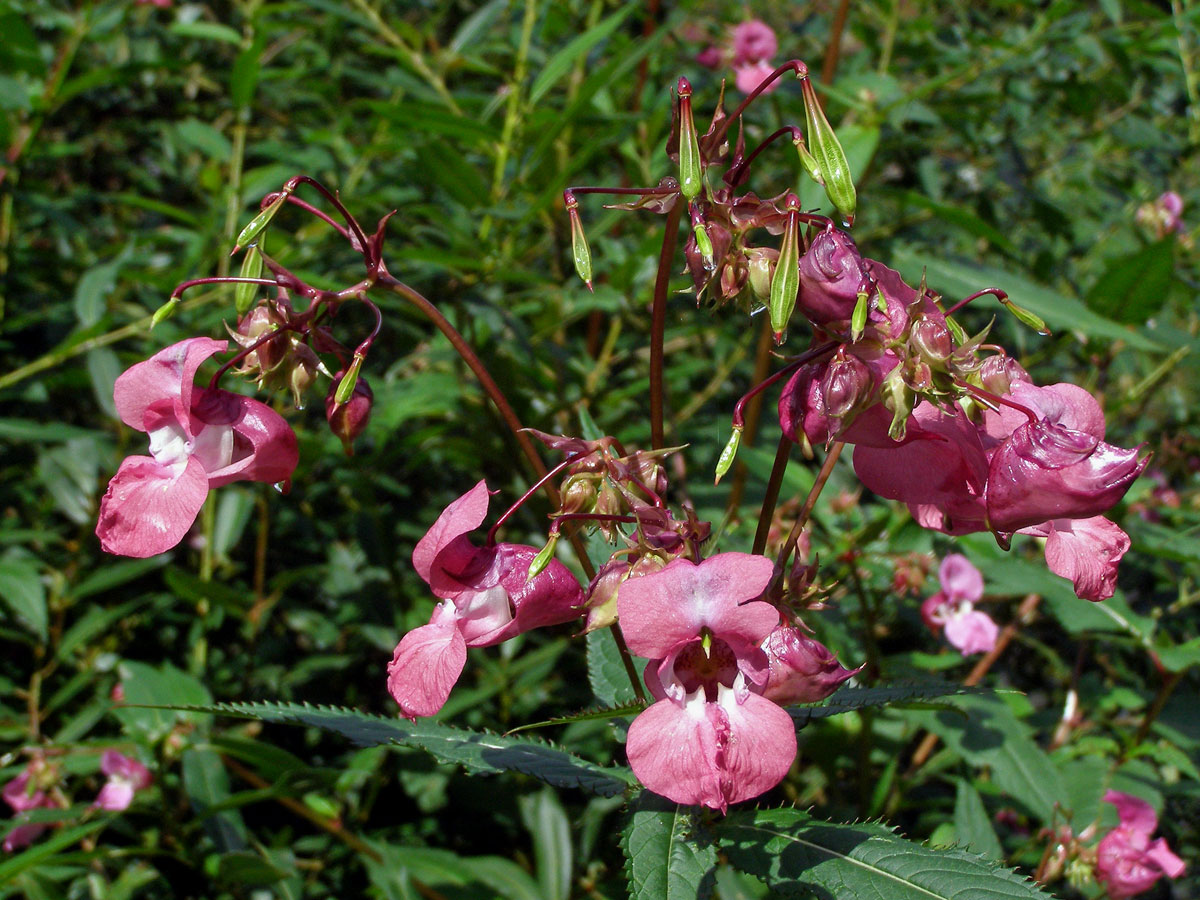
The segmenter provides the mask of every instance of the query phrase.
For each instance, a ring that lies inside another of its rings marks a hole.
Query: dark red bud
[[[340,370],[334,377],[334,382],[326,397],[325,403],[327,420],[332,432],[341,439],[347,455],[353,455],[353,442],[366,428],[370,417],[373,400],[373,392],[364,376],[359,376],[351,395],[345,403],[340,404],[336,402],[335,395],[345,372]]]

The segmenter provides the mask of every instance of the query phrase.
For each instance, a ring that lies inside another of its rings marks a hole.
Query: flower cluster
[[[1144,800],[1119,791],[1109,790],[1103,796],[1104,801],[1117,807],[1120,824],[1104,836],[1096,847],[1095,873],[1097,880],[1103,884],[1112,900],[1121,900],[1148,891],[1160,877],[1177,878],[1183,874],[1185,867],[1183,860],[1173,853],[1161,837],[1152,841],[1151,837],[1157,829],[1158,821],[1154,809]]]
[[[60,773],[58,768],[40,755],[33,758],[22,771],[5,785],[2,791],[3,798],[20,820],[23,814],[38,809],[66,809],[70,804],[59,787]],[[149,787],[152,781],[151,773],[142,763],[115,750],[105,749],[101,755],[100,772],[108,777],[91,806],[108,812],[122,812],[130,806],[136,793]],[[3,849],[10,853],[29,845],[44,833],[49,826],[41,822],[32,822],[25,824],[18,824],[9,830],[3,842]]]
[[[770,76],[774,68],[771,61],[779,48],[775,31],[759,19],[749,19],[733,27],[722,44],[709,46],[697,56],[697,62],[710,69],[721,70],[731,66],[734,70],[737,89],[743,93],[750,94]],[[764,93],[774,90],[778,83],[772,81],[763,89]]]
[[[995,622],[985,613],[973,607],[983,596],[983,577],[966,557],[960,554],[950,554],[943,560],[938,573],[941,590],[924,601],[920,610],[923,620],[935,633],[943,632],[947,641],[964,655],[989,652],[994,648],[999,630]]]

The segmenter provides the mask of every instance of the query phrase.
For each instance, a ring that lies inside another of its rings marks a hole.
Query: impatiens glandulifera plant
[[[522,448],[533,483],[479,538],[470,535],[487,520],[489,492],[483,480],[447,506],[412,550],[412,566],[435,600],[429,622],[401,636],[381,682],[398,706],[398,717],[386,721],[348,711],[274,704],[232,704],[211,710],[331,728],[364,743],[412,745],[478,772],[518,771],[553,785],[628,796],[631,813],[622,837],[635,895],[652,897],[638,847],[669,843],[661,858],[670,882],[701,895],[720,858],[787,891],[809,890],[824,896],[958,896],[1001,888],[1007,898],[1046,896],[1037,886],[962,850],[921,848],[881,826],[828,824],[795,809],[730,809],[747,800],[778,806],[797,757],[797,729],[817,717],[957,693],[959,685],[871,685],[880,672],[869,661],[851,670],[811,634],[812,617],[835,597],[800,540],[845,443],[854,444],[854,469],[864,485],[884,498],[904,501],[916,525],[949,536],[987,531],[1006,550],[1016,533],[1044,538],[1047,564],[1090,601],[1111,597],[1128,537],[1104,516],[1147,465],[1140,452],[1104,443],[1105,422],[1096,399],[1074,384],[1039,386],[987,333],[968,335],[952,316],[977,296],[995,295],[1026,325],[1045,327],[996,288],[986,288],[948,308],[922,278],[915,288],[886,264],[862,256],[849,233],[859,202],[847,159],[803,62],[793,60],[763,74],[731,115],[720,96],[704,132],[697,125],[692,84],[678,79],[666,155],[674,167],[652,188],[573,186],[564,191],[575,270],[589,290],[605,278],[585,234],[580,199],[593,193],[630,196],[620,208],[664,216],[665,228],[654,286],[649,344],[648,447],[625,446],[622,435],[561,436],[525,428],[482,361],[434,304],[390,273],[382,255],[387,215],[369,236],[332,191],[300,175],[269,196],[236,243],[248,255],[240,277],[198,279],[181,285],[157,318],[171,315],[186,287],[213,282],[239,285],[230,333],[239,348],[202,389],[193,383],[200,365],[227,345],[201,336],[170,346],[117,379],[116,402],[123,422],[150,435],[150,455],[125,461],[106,495],[97,532],[110,552],[145,556],[170,550],[187,532],[210,488],[239,479],[286,483],[296,465],[296,440],[280,415],[265,404],[217,387],[224,374],[240,374],[302,406],[308,389],[324,376],[326,421],[348,451],[367,428],[373,400],[365,370],[384,317],[370,293],[394,293],[429,318],[462,356]],[[664,329],[681,223],[686,228],[681,260],[697,298],[766,313],[781,362],[733,408],[733,437],[719,461],[718,479],[734,466],[748,400],[781,383],[779,446],[751,548],[731,549],[726,535],[698,516],[681,481],[684,466],[669,470],[664,413]],[[436,723],[474,648],[492,647],[533,629],[571,624],[586,639],[599,709],[565,714],[550,725],[600,719],[613,722],[613,760],[602,765],[526,735],[487,735]],[[263,238],[274,216],[289,203],[332,226],[364,263],[359,279],[336,292],[315,287],[264,253]],[[940,570],[942,592],[927,601],[926,619],[964,653],[1003,650],[994,622],[971,607],[982,595],[982,578],[964,557],[951,553]],[[791,140],[802,172],[823,186],[841,224],[803,208],[794,190],[750,190],[756,160],[782,137]],[[782,127],[748,150],[743,113],[790,73],[800,80],[806,124]],[[826,451],[807,496],[779,528],[776,502],[792,450]],[[553,511],[543,544],[499,542],[497,534],[540,491]],[[335,335],[336,313],[347,302],[369,309],[375,325],[350,351]],[[113,806],[146,781],[141,772],[113,764]],[[737,37],[754,66],[775,51],[760,30]],[[295,196],[305,185],[317,188],[337,218]],[[548,469],[534,441],[563,457]],[[608,558],[593,558],[602,536]],[[878,640],[871,622],[863,644]]]

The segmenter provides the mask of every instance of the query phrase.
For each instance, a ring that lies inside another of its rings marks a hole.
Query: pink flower
[[[751,19],[738,24],[733,31],[734,65],[740,65],[768,60],[776,54],[778,48],[776,35],[768,25],[757,19]]]
[[[994,648],[999,630],[994,621],[985,613],[974,609],[974,603],[979,601],[983,594],[983,581],[981,572],[962,554],[949,554],[939,567],[939,580],[942,590],[924,601],[921,610],[922,618],[935,633],[944,630],[947,641],[965,656],[976,653],[988,653]]]
[[[1163,838],[1151,841],[1151,836],[1157,827],[1157,817],[1152,807],[1140,798],[1110,789],[1103,795],[1103,800],[1117,807],[1120,823],[1098,843],[1095,869],[1097,880],[1105,884],[1109,895],[1114,900],[1121,900],[1146,891],[1163,875],[1173,879],[1179,877],[1185,870],[1185,863],[1170,850]]]
[[[448,506],[413,551],[413,566],[442,602],[436,606],[428,624],[410,631],[398,644],[388,670],[388,689],[406,717],[432,716],[442,708],[465,663],[466,648],[492,646],[531,629],[568,622],[581,614],[582,588],[564,564],[554,559],[534,578],[528,579],[529,567],[539,550],[529,546],[504,543],[478,548],[465,536],[484,522],[490,498],[484,480]]]
[[[127,370],[115,381],[114,398],[119,416],[127,425],[150,435],[150,456],[131,456],[123,462],[103,497],[96,532],[105,551],[124,556],[149,557],[173,548],[191,527],[210,489],[236,481],[287,482],[298,461],[297,439],[282,417],[261,402],[223,390],[194,387],[193,381],[200,365],[212,355],[225,350],[228,342],[194,337],[171,346]]]
[[[148,787],[152,780],[149,770],[141,763],[114,750],[105,750],[102,755],[100,769],[108,778],[92,805],[95,808],[116,812],[121,812],[128,808],[132,801],[135,793]]]
[[[775,68],[769,61],[763,61],[734,65],[735,83],[739,91],[748,94],[752,93],[765,79],[771,75]],[[778,87],[780,81],[776,80],[766,87],[761,93],[765,94],[770,93]]]
[[[639,715],[629,727],[626,750],[631,767],[646,788],[679,803],[698,804],[725,811],[728,805],[760,795],[782,781],[796,755],[795,727],[786,712],[762,695],[770,676],[770,660],[761,646],[779,623],[779,613],[771,604],[757,600],[772,576],[772,563],[764,557],[725,552],[698,564],[679,558],[659,571],[625,582],[618,597],[619,619],[631,651],[650,660],[645,670],[646,685],[657,701]]]
[[[31,761],[22,772],[4,786],[2,793],[4,799],[17,815],[18,820],[22,818],[19,814],[38,809],[52,809],[60,807],[60,802],[49,794],[45,789],[48,774],[52,784],[51,771],[43,759],[38,758]],[[31,823],[18,826],[10,830],[4,839],[3,848],[6,852],[12,852],[29,845],[47,829],[48,825],[44,823]]]
[[[765,698],[781,705],[817,702],[831,695],[846,681],[862,669],[848,670],[841,666],[836,656],[823,645],[794,626],[778,625],[761,644],[769,659],[769,677],[762,694]]]

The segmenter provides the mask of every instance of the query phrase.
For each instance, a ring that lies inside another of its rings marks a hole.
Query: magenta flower
[[[1098,843],[1095,871],[1097,880],[1104,884],[1112,900],[1122,900],[1148,890],[1163,874],[1172,879],[1179,877],[1185,870],[1185,863],[1170,850],[1163,838],[1151,841],[1151,836],[1157,827],[1157,816],[1152,807],[1140,798],[1110,789],[1103,795],[1103,801],[1116,805],[1121,823]]]
[[[118,376],[113,393],[119,417],[129,426],[150,435],[150,456],[131,456],[122,463],[102,499],[96,533],[105,552],[134,557],[150,557],[174,547],[191,527],[210,489],[236,481],[286,482],[298,462],[297,438],[281,416],[261,402],[223,390],[194,387],[193,380],[200,365],[212,355],[225,350],[228,342],[196,337],[170,346]]]
[[[846,681],[862,669],[849,670],[840,665],[835,654],[799,628],[788,625],[778,625],[761,645],[769,659],[769,677],[762,694],[765,698],[781,705],[817,702],[831,695]]]
[[[781,782],[795,757],[796,743],[793,721],[779,706],[762,695],[770,676],[770,662],[762,644],[779,623],[779,613],[771,604],[756,599],[771,581],[772,563],[763,557],[740,553],[723,553],[698,564],[679,558],[659,571],[625,582],[618,596],[619,619],[631,651],[650,660],[645,670],[646,685],[657,701],[640,714],[629,727],[626,750],[633,771],[648,789],[678,803],[701,804],[724,812],[730,804],[758,796]]]
[[[528,579],[529,567],[539,550],[529,546],[504,543],[477,548],[465,536],[483,523],[490,500],[485,482],[481,481],[447,507],[413,551],[413,566],[442,602],[436,606],[428,624],[410,631],[398,644],[388,668],[388,689],[406,717],[431,716],[440,710],[465,666],[466,648],[496,645],[530,629],[569,622],[580,615],[583,599],[581,585],[562,563],[554,559],[534,578]]]
[[[3,798],[20,820],[22,813],[37,809],[51,809],[60,807],[60,803],[45,790],[45,775],[49,770],[43,759],[33,759],[23,771],[5,785],[2,791]],[[3,849],[7,852],[13,852],[30,844],[46,830],[49,825],[42,823],[31,823],[17,826],[8,832],[3,843]]]
[[[760,20],[752,19],[738,24],[733,30],[734,65],[740,65],[768,60],[775,55],[778,49],[777,39],[774,30]]]
[[[136,792],[147,788],[152,780],[149,770],[139,761],[112,750],[105,750],[102,755],[100,769],[108,778],[92,805],[92,807],[120,813],[129,807]]]
[[[974,609],[974,605],[983,596],[983,581],[981,572],[962,554],[949,554],[939,566],[939,580],[942,590],[925,600],[921,608],[922,618],[935,633],[943,631],[948,642],[965,656],[977,653],[988,653],[994,648],[999,630],[995,622],[985,613]]]
[[[752,93],[765,79],[771,75],[775,67],[767,60],[734,65],[735,83],[738,90],[747,94]],[[762,94],[772,93],[779,85],[778,80],[765,87]]]

